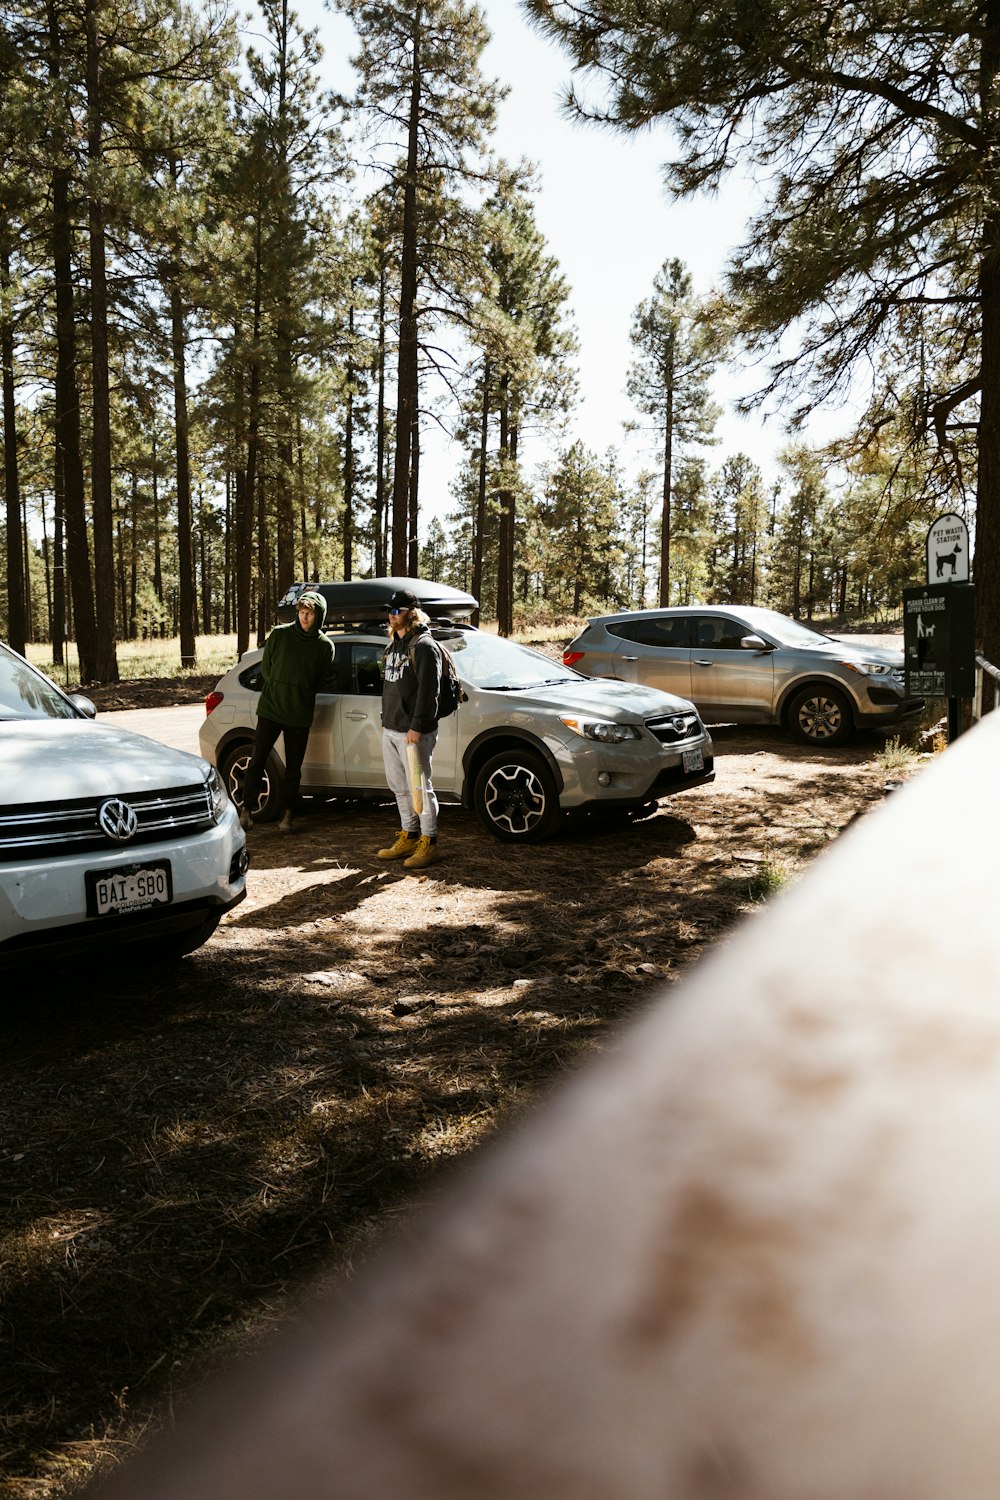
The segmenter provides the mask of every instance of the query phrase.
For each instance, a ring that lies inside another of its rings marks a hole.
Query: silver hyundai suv
[[[441,720],[434,758],[434,784],[440,800],[473,807],[488,830],[500,840],[528,842],[553,832],[563,813],[596,808],[649,809],[659,797],[714,780],[712,741],[690,702],[649,687],[591,680],[546,656],[467,625],[452,623],[434,626],[434,635],[451,653],[466,696],[454,714]],[[335,646],[334,676],[328,692],[320,693],[303,766],[301,790],[304,796],[388,796],[381,749],[382,658],[388,642],[384,626],[364,621],[327,630]],[[243,778],[250,759],[261,679],[259,650],[251,650],[221,680],[206,701],[206,717],[199,732],[202,755],[219,768],[233,801],[241,803]],[[277,816],[282,765],[277,749],[270,759],[254,819],[265,822]]]
[[[727,604],[625,612],[594,618],[563,652],[563,663],[590,675],[652,686],[690,698],[707,722],[782,724],[801,742],[830,746],[844,742],[856,727],[889,727],[922,710],[925,701],[905,696],[902,652],[836,640],[769,609]]]

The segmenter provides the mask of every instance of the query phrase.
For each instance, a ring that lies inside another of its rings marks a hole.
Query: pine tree
[[[572,106],[622,128],[640,130],[661,117],[672,123],[679,150],[669,167],[668,185],[676,195],[714,189],[737,161],[758,172],[767,199],[732,261],[728,280],[741,330],[753,349],[777,351],[765,392],[783,392],[798,417],[846,389],[860,361],[873,365],[916,308],[950,313],[933,334],[948,343],[927,363],[934,380],[925,390],[926,424],[946,446],[957,422],[975,422],[977,449],[975,570],[978,638],[989,659],[1000,663],[1000,130],[1000,6],[959,0],[866,0],[837,11],[800,0],[701,6],[663,0],[527,0],[541,27],[564,41],[599,92],[593,102],[572,95]],[[783,333],[792,327],[801,336],[797,350],[780,346]]]
[[[631,337],[636,356],[628,374],[628,394],[638,408],[655,421],[662,453],[659,600],[662,607],[670,603],[671,509],[675,454],[687,446],[713,442],[712,430],[719,411],[710,399],[709,384],[716,361],[703,306],[693,297],[691,277],[679,259],[667,260],[654,280],[653,296],[639,304],[634,314]]]
[[[392,498],[392,572],[405,574],[416,535],[411,536],[418,495],[414,459],[419,450],[420,354],[436,321],[463,306],[469,273],[475,265],[472,215],[461,207],[460,190],[477,172],[500,93],[480,72],[480,58],[488,37],[481,13],[465,0],[407,0],[399,6],[380,0],[340,0],[359,32],[359,101],[382,148],[399,247],[397,383]]]

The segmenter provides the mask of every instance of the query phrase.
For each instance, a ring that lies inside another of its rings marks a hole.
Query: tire
[[[510,842],[535,842],[550,836],[561,818],[558,796],[552,775],[540,757],[528,751],[512,750],[494,756],[483,764],[476,777],[473,798],[476,813],[490,833],[499,840]]]
[[[832,747],[844,743],[851,735],[854,727],[851,707],[847,696],[840,690],[829,685],[815,684],[794,695],[789,705],[787,723],[792,736],[800,742],[815,746]]]
[[[269,755],[265,768],[257,807],[249,809],[254,820],[263,823],[273,822],[279,817],[283,779],[282,770],[274,755]],[[238,809],[243,807],[242,795],[244,778],[253,753],[253,743],[243,743],[226,752],[221,761],[220,771],[229,796]]]

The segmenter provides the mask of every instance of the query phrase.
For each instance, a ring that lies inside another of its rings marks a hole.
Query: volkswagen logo
[[[104,802],[100,807],[98,813],[98,820],[101,828],[108,837],[118,842],[126,842],[134,836],[138,827],[138,819],[133,807],[115,797]]]

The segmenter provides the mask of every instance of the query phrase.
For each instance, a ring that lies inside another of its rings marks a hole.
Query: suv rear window
[[[656,647],[686,647],[688,643],[687,622],[685,617],[665,616],[609,623],[606,628],[610,634],[644,645]]]

